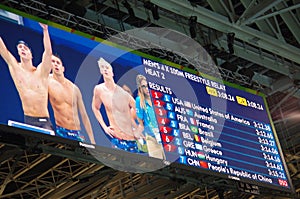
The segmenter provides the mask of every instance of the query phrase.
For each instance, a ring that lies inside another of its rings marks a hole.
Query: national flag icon
[[[184,105],[189,108],[193,107],[192,106],[190,102],[186,101],[184,101]]]
[[[205,161],[199,161],[201,167],[204,168],[208,168],[208,163]]]
[[[195,142],[195,147],[197,150],[201,150],[202,152],[203,148],[202,144],[196,143]]]
[[[198,158],[201,159],[205,159],[205,155],[204,152],[199,151],[198,153],[197,151]]]
[[[151,94],[153,98],[158,99],[162,98],[164,94],[160,92],[152,90],[151,89]]]
[[[190,126],[191,131],[196,134],[198,133],[198,130],[196,126]]]
[[[193,112],[191,109],[186,108],[186,111],[187,115],[192,116],[193,116],[194,113]]]
[[[198,135],[194,135],[194,138],[196,142],[201,142],[201,137]]]
[[[196,120],[195,119],[191,117],[192,118],[188,118],[190,119],[190,123],[193,125],[196,125]]]

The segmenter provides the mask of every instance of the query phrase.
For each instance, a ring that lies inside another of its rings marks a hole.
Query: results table
[[[152,60],[143,59],[152,101],[154,106],[155,111],[163,146],[166,152],[169,156],[178,157],[176,161],[183,164],[201,168],[227,175],[228,178],[239,180],[244,178],[287,188],[290,186],[288,182],[287,177],[278,146],[276,142],[271,123],[263,97],[232,87],[222,84],[214,80],[202,77],[168,66],[158,63],[153,64]],[[192,93],[195,97],[190,97],[188,93]]]

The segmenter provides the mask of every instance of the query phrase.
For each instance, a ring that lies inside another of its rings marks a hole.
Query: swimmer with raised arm
[[[48,129],[53,129],[52,125],[49,119],[48,104],[48,77],[50,73],[51,69],[51,61],[52,49],[48,29],[48,25],[39,23],[43,30],[43,40],[44,50],[41,63],[37,67],[33,66],[32,59],[33,58],[31,50],[28,45],[23,41],[19,41],[17,45],[18,54],[20,59],[19,63],[7,48],[1,37],[0,38],[0,54],[7,64],[12,78],[19,94],[22,104],[24,115],[24,123]]]

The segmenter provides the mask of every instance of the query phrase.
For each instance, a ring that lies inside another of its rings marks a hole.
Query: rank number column
[[[172,103],[172,99],[171,95],[167,94],[154,90],[150,90],[151,94],[152,100],[154,104],[155,111],[159,127],[159,129],[165,151],[169,152],[173,152],[177,153],[178,147],[182,145],[182,142],[180,138],[180,133],[178,127],[178,123],[177,119],[176,114],[174,111],[174,104]]]

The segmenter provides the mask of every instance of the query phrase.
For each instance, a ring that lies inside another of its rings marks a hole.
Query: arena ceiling
[[[213,59],[218,67],[223,79],[265,93],[268,97],[269,107],[296,191],[296,196],[300,196],[300,69],[300,0],[226,0],[222,1],[212,0],[95,0],[72,1],[62,0],[58,1],[0,0],[0,4],[12,8],[103,38],[109,38],[118,33],[137,28],[157,27],[164,28],[159,31],[147,31],[133,36],[119,34],[118,39],[119,43],[126,46],[130,37],[131,45],[142,46],[149,45],[145,52],[197,70],[206,70],[197,66],[197,51],[188,51],[191,46],[190,40],[183,37],[174,37],[173,30],[192,37],[203,46]],[[2,138],[0,148],[0,178],[1,182],[0,193],[0,198],[195,198],[271,198],[278,193],[265,193],[259,196],[237,191],[236,187],[227,181],[196,173],[178,170],[171,167],[156,173],[137,174],[118,171],[93,161],[86,156],[84,151],[77,151],[78,157],[71,153],[72,147],[60,144],[30,142],[29,146],[21,146],[23,142],[7,143],[8,138]],[[153,4],[157,8],[150,10]]]

